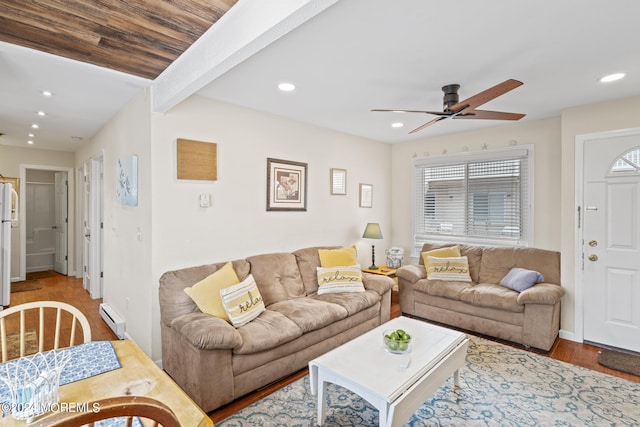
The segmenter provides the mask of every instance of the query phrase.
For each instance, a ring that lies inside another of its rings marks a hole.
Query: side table
[[[380,265],[377,270],[376,268],[375,270],[366,268],[362,269],[363,272],[382,275],[394,278],[396,277],[396,269],[388,267],[385,265]]]

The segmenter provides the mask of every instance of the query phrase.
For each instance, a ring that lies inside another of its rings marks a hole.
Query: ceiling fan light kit
[[[439,116],[411,131],[410,134],[415,133],[437,122],[447,118],[460,119],[507,120],[520,120],[526,114],[483,110],[477,110],[476,108],[524,84],[518,80],[510,79],[503,82],[460,102],[458,92],[460,84],[451,84],[443,86],[442,90],[444,94],[443,99],[443,111],[432,111],[388,109],[373,109],[370,111],[379,112],[399,112],[422,113]]]

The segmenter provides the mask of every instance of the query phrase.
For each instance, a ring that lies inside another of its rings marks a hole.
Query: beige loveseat
[[[457,327],[548,351],[552,346],[558,334],[560,321],[560,301],[565,292],[560,285],[560,256],[558,252],[532,248],[506,248],[459,245],[461,256],[467,256],[472,282],[428,280],[422,256],[419,265],[406,265],[397,270],[400,304],[403,313]],[[542,273],[544,280],[521,292],[515,291],[499,284],[514,266]],[[422,252],[454,245],[450,244],[427,244],[423,247]]]
[[[209,412],[237,398],[307,366],[310,360],[336,347],[389,320],[393,280],[387,277],[363,273],[364,292],[317,294],[318,286],[316,267],[320,266],[318,247],[302,249],[291,253],[275,253],[259,255],[233,261],[233,267],[240,281],[252,274],[267,309],[248,324],[237,328],[224,320],[201,312],[184,290],[221,268],[225,262],[182,269],[165,273],[161,278],[159,291],[161,316],[162,352],[163,368],[191,397],[204,410]]]

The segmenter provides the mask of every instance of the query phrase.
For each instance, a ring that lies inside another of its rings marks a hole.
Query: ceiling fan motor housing
[[[458,89],[459,91],[460,85],[458,84],[451,84],[442,87],[442,91],[444,92],[443,107],[443,111],[448,111],[451,106],[458,104],[459,100]]]

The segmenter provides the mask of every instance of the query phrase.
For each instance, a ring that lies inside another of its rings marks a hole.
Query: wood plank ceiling
[[[146,78],[154,79],[237,2],[237,0],[125,0],[0,0],[0,40],[57,55]]]

